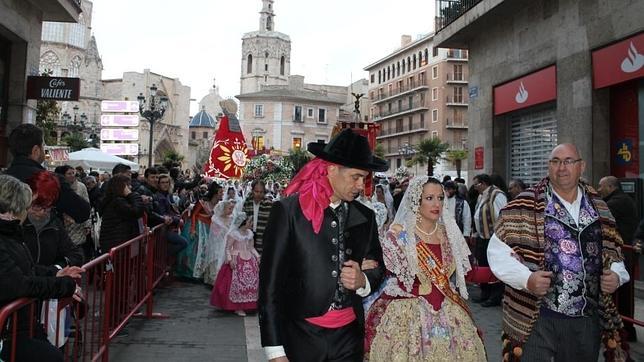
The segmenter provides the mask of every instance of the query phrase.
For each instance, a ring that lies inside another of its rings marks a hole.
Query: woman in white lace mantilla
[[[231,223],[233,210],[236,203],[232,200],[225,200],[218,203],[213,211],[213,215],[211,219],[209,234],[203,258],[198,259],[194,269],[195,277],[203,277],[204,283],[213,285],[218,272],[225,260],[225,237],[229,230]]]
[[[486,356],[484,347],[465,300],[468,296],[464,276],[471,269],[468,258],[469,249],[452,215],[444,210],[444,192],[439,181],[425,176],[412,179],[393,222],[382,242],[383,255],[388,277],[382,293],[375,301],[366,315],[365,336],[365,360],[372,361],[486,361]]]

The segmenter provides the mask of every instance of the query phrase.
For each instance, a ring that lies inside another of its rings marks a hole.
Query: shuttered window
[[[551,151],[557,144],[557,127],[554,109],[532,113],[511,118],[510,135],[511,140],[510,159],[510,177],[520,179],[529,185],[533,185],[547,175],[547,161]]]

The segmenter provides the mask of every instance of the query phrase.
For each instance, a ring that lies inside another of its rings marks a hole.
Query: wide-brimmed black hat
[[[350,129],[345,129],[331,139],[328,144],[321,142],[317,142],[309,143],[307,148],[309,152],[320,158],[330,162],[344,166],[371,171],[375,171],[382,172],[387,171],[389,167],[386,161],[374,156],[369,145],[367,138],[354,132]]]

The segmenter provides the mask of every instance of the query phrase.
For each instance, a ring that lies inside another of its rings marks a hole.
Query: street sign
[[[139,105],[138,101],[101,101],[101,112],[120,112],[127,113],[125,112],[135,113],[139,113]]]
[[[101,151],[111,155],[138,155],[138,144],[134,143],[112,144],[101,143],[100,147]]]
[[[139,125],[139,121],[140,119],[138,115],[101,115],[101,127],[135,127]]]
[[[479,89],[478,86],[473,86],[469,88],[469,99],[472,100],[478,97],[478,93]]]
[[[130,141],[138,141],[139,137],[139,129],[107,128],[103,128],[105,129],[101,129],[101,134],[100,138],[105,141],[109,140]]]

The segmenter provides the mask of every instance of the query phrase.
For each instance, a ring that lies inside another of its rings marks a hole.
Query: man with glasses
[[[523,192],[502,210],[488,248],[488,259],[493,273],[507,285],[503,309],[503,348],[504,360],[541,361],[597,361],[601,342],[604,342],[606,360],[621,360],[625,347],[619,333],[623,324],[610,295],[621,285],[629,281],[620,248],[622,241],[615,227],[615,221],[606,204],[591,187],[580,181],[586,165],[574,144],[561,144],[553,149],[548,160],[548,175],[536,185]]]

